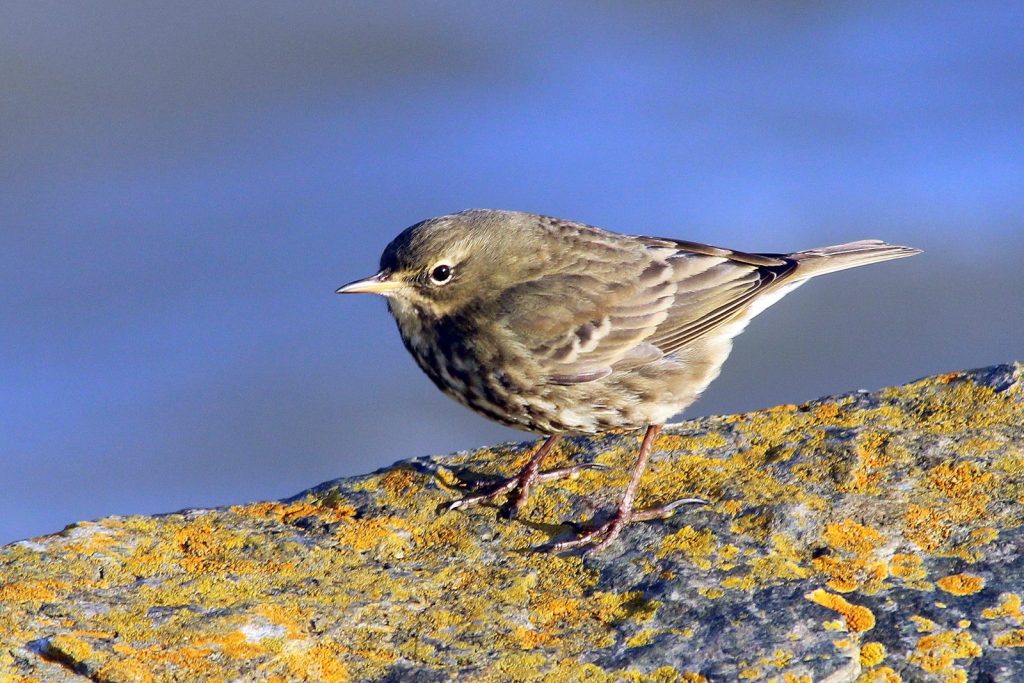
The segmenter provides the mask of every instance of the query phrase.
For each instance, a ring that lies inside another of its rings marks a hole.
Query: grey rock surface
[[[534,553],[532,547],[573,534],[576,522],[600,519],[613,506],[639,442],[636,433],[573,439],[558,453],[556,465],[594,461],[610,468],[539,486],[519,522],[499,522],[492,506],[438,515],[438,507],[462,494],[462,480],[487,480],[515,472],[536,444],[513,444],[449,456],[416,458],[366,476],[328,482],[288,500],[148,517],[105,518],[0,549],[0,682],[29,680],[160,681],[170,680],[593,681],[1020,681],[1024,668],[1024,367],[1018,364],[939,376],[876,392],[859,392],[751,413],[695,420],[672,426],[658,440],[639,502],[653,504],[696,494],[712,503],[682,510],[671,519],[632,526],[601,556]]]

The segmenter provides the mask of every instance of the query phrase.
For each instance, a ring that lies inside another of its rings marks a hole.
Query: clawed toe
[[[562,479],[570,479],[578,477],[580,473],[589,470],[604,471],[609,467],[595,463],[586,463],[578,465],[569,466],[542,472],[531,472],[527,470],[515,477],[503,480],[497,483],[473,485],[477,489],[486,489],[440,506],[438,511],[446,512],[489,503],[506,494],[509,498],[499,509],[497,517],[508,520],[515,519],[527,500],[533,484],[550,482]]]
[[[658,507],[632,511],[619,509],[613,517],[605,523],[582,533],[575,538],[540,547],[539,550],[546,550],[556,553],[564,552],[585,546],[590,546],[584,554],[589,555],[599,553],[608,547],[628,524],[670,518],[680,508],[687,505],[707,505],[708,501],[698,498],[683,498]]]
[[[519,478],[512,478],[501,481],[497,484],[490,487],[485,491],[469,495],[441,506],[440,511],[445,512],[466,508],[487,503],[517,488],[519,484]]]

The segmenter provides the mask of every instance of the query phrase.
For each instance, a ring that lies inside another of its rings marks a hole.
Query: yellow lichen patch
[[[756,585],[756,579],[750,574],[742,576],[730,576],[722,579],[721,584],[724,588],[741,591],[751,591]]]
[[[787,672],[782,675],[781,683],[813,683],[812,677],[808,674],[796,674]],[[778,679],[773,679],[774,681]]]
[[[706,529],[697,530],[690,526],[684,526],[678,531],[664,538],[657,553],[657,557],[662,558],[669,556],[684,556],[701,569],[710,569],[711,565],[709,558],[715,550],[716,540],[714,533]]]
[[[922,633],[927,633],[935,630],[939,627],[935,622],[925,617],[918,615],[912,615],[909,619],[915,623],[917,632]]]
[[[937,580],[936,585],[942,590],[948,593],[958,596],[970,595],[978,592],[983,589],[985,582],[982,577],[962,573],[944,577]]]
[[[34,602],[51,601],[55,599],[58,591],[64,589],[64,584],[58,581],[46,579],[32,579],[0,584],[0,603],[7,603],[18,604],[28,602]]]
[[[106,532],[106,530],[99,528],[94,528],[91,533],[83,534],[65,546],[66,551],[89,555],[113,546],[120,542],[120,538],[116,535]],[[88,524],[80,524],[75,528],[82,529],[92,527],[97,527],[97,525]]]
[[[342,500],[334,500],[327,503],[310,501],[300,501],[291,503],[271,502],[263,502],[231,508],[241,514],[274,517],[286,524],[305,517],[315,516],[323,518],[327,521],[336,522],[345,521],[354,517],[356,513],[355,508]]]
[[[891,575],[907,581],[916,581],[926,577],[927,573],[923,568],[923,560],[918,554],[894,553],[890,559],[889,567],[889,571]]]
[[[819,588],[805,595],[805,598],[822,606],[837,612],[843,617],[848,630],[855,632],[865,632],[875,627],[875,616],[868,608],[850,603],[840,595],[830,593]]]
[[[868,594],[872,594],[884,587],[884,581],[888,574],[887,567],[885,561],[859,557],[848,560],[826,555],[816,558],[812,561],[813,565],[818,572],[828,577],[827,585],[834,590],[845,593],[854,591],[859,589]]]
[[[153,683],[157,680],[149,669],[146,663],[129,659],[114,659],[98,670],[95,680],[108,681],[112,683]]]
[[[881,486],[887,478],[890,465],[894,462],[894,457],[889,454],[889,434],[872,430],[863,432],[856,440],[855,451],[857,458],[856,463],[850,472],[848,480],[839,486],[840,490],[847,492],[867,494],[878,494],[881,490]]]
[[[743,508],[743,501],[734,499],[732,500],[722,501],[719,505],[720,509],[727,515],[734,516]]]
[[[423,489],[422,478],[411,467],[395,467],[380,478],[380,488],[386,493],[395,498],[405,499],[408,503],[408,497],[416,494]]]
[[[982,616],[987,619],[1008,618],[1019,623],[1024,623],[1024,612],[1022,612],[1022,600],[1019,594],[1015,593],[1003,593],[1000,597],[1000,603],[997,607],[982,609]]]
[[[981,527],[972,530],[969,539],[970,546],[979,547],[987,545],[999,538],[999,530],[993,527]]]
[[[629,648],[641,647],[649,644],[658,633],[657,631],[649,629],[645,629],[639,631],[635,634],[626,640],[626,647]]]
[[[810,575],[810,571],[803,565],[803,558],[789,538],[782,534],[771,534],[771,549],[766,556],[755,559],[749,562],[751,569],[751,576],[760,583],[782,580],[796,580],[805,578]]]
[[[927,479],[930,485],[950,498],[957,500],[977,500],[979,496],[984,496],[987,501],[986,491],[992,487],[994,477],[991,473],[985,472],[975,463],[971,461],[951,462],[946,461],[932,468],[927,475]]]
[[[881,663],[885,658],[886,654],[886,650],[883,644],[875,641],[871,641],[861,646],[859,655],[859,659],[862,666],[867,667],[874,667]]]
[[[106,653],[98,652],[85,639],[68,634],[60,634],[51,638],[46,642],[45,651],[49,657],[69,663],[88,663],[94,665],[101,664],[107,657]]]
[[[712,600],[717,599],[726,594],[724,590],[714,587],[708,587],[702,586],[697,589],[698,594],[704,597]]]
[[[824,421],[833,421],[840,413],[840,407],[834,403],[825,403],[818,406],[815,411],[814,415],[817,420]]]
[[[856,679],[856,683],[902,683],[902,677],[890,667],[879,667],[863,673]]]
[[[725,447],[729,443],[721,434],[713,432],[708,434],[694,437],[667,433],[660,435],[657,442],[658,450],[677,450],[691,453]]]
[[[618,594],[599,591],[588,598],[550,595],[543,599],[535,599],[530,610],[530,622],[538,631],[559,638],[585,631],[590,633],[594,640],[608,644],[612,641],[611,633],[604,627],[629,620],[639,624],[650,620],[659,606],[658,602],[644,599],[641,593],[633,592]]]
[[[909,504],[904,517],[904,537],[923,550],[930,553],[938,549],[951,535],[951,525],[947,514],[935,509],[915,504]]]
[[[993,639],[993,644],[998,647],[1011,648],[1015,648],[1024,647],[1024,629],[1015,629],[1005,633],[997,634]]]
[[[974,642],[969,633],[964,631],[945,631],[938,633],[926,635],[918,639],[915,649],[908,659],[912,663],[929,673],[941,673],[949,675],[957,674],[954,665],[957,660],[979,657],[982,653],[982,648]]]
[[[344,653],[344,649],[338,646],[325,643],[319,643],[286,651],[283,658],[287,665],[290,680],[300,680],[323,681],[333,683],[343,683],[354,680],[347,667],[341,659]]]
[[[335,538],[339,544],[349,547],[358,552],[373,550],[379,550],[387,554],[401,553],[406,550],[413,535],[413,530],[406,519],[395,517],[376,517],[378,518],[354,519],[340,525],[335,533]]]
[[[735,534],[750,536],[756,540],[761,541],[766,541],[769,535],[771,520],[766,515],[752,514],[750,515],[745,515],[735,519],[730,526],[730,531]]]
[[[302,638],[306,633],[306,626],[309,621],[309,613],[298,605],[277,603],[273,604],[260,605],[255,608],[255,613],[267,619],[270,623],[283,628],[288,639]]]
[[[823,536],[826,543],[832,547],[860,554],[869,553],[883,544],[885,539],[877,530],[858,523],[851,519],[847,518],[839,522],[826,524]]]

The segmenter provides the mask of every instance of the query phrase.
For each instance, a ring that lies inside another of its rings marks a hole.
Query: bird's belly
[[[529,358],[518,356],[511,349],[472,335],[447,336],[446,343],[439,343],[437,335],[416,333],[402,328],[404,342],[420,367],[443,392],[483,416],[510,427],[543,434],[587,434],[616,429],[639,429],[652,424],[662,424],[694,402],[716,376],[731,347],[730,339],[720,337],[688,346],[655,362],[627,370],[614,372],[598,380],[565,385],[550,382],[545,371]]]
[[[553,384],[542,378],[532,378],[509,368],[502,369],[468,360],[413,353],[423,370],[443,392],[479,414],[510,427],[543,434],[588,434],[617,429],[640,429],[652,424],[662,424],[694,402],[713,377],[702,363],[682,362],[673,356],[646,367],[614,373],[600,380],[572,385]]]

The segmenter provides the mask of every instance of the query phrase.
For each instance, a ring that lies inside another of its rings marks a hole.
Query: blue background
[[[471,207],[517,208],[581,220],[616,230],[678,237],[750,250],[787,251],[873,236],[926,249],[925,255],[816,280],[763,315],[744,333],[722,375],[690,415],[740,411],[1024,357],[1024,11],[1020,2],[700,3],[303,3],[7,2],[0,9],[0,543],[53,530],[77,519],[284,497],[328,478],[368,471],[405,457],[528,437],[490,424],[438,394],[407,356],[380,299],[334,296],[335,286],[374,271],[381,249],[398,230],[424,217]]]

